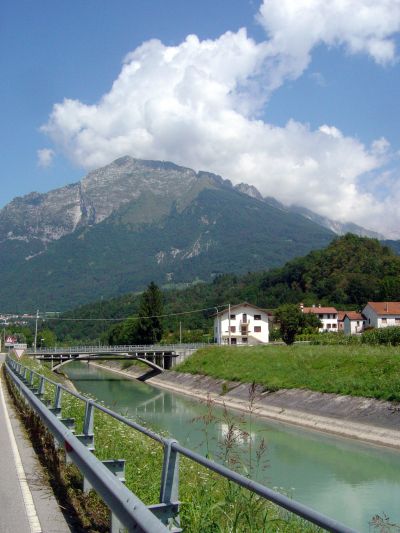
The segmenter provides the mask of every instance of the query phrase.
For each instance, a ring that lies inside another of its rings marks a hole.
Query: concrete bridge
[[[201,347],[206,346],[205,344],[179,344],[177,345],[168,345],[164,346],[156,345],[151,346],[147,345],[97,346],[78,346],[43,348],[36,350],[32,349],[26,350],[25,355],[27,355],[43,361],[52,363],[52,369],[55,371],[64,365],[74,360],[85,361],[100,361],[104,360],[141,361],[157,372],[163,372],[164,370],[173,368],[177,364],[183,361]]]

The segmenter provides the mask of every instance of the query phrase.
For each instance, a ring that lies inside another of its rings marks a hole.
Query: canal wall
[[[286,423],[298,425],[306,428],[330,433],[371,443],[400,449],[400,404],[368,398],[324,393],[300,389],[284,389],[273,392],[264,390],[261,386],[256,386],[253,390],[250,384],[234,382],[198,375],[169,371],[148,378],[144,381],[155,386],[192,396],[204,401],[210,400],[216,404],[246,412],[251,410],[253,414]],[[133,379],[142,379],[149,371],[137,366],[133,366],[126,370],[121,370],[121,365],[116,361],[96,366],[116,372]]]

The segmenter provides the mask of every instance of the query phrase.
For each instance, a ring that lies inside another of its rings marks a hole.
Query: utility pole
[[[218,307],[215,307],[216,313],[217,329],[217,333],[216,335],[217,339],[217,343],[218,345],[221,344],[220,333],[220,327],[219,320]]]
[[[228,320],[229,338],[229,345],[231,345],[231,306],[229,302],[228,311]]]
[[[39,310],[38,308],[36,315],[35,329],[34,344],[34,351],[36,354],[37,350],[37,340],[38,322],[39,314]]]

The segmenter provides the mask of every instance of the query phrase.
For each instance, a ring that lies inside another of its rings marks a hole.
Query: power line
[[[159,315],[155,315],[142,317],[137,316],[131,317],[133,316],[114,318],[79,318],[57,317],[39,317],[40,320],[51,321],[73,321],[77,322],[86,321],[95,322],[99,321],[110,322],[115,322],[127,320],[134,320],[156,318],[166,318],[176,316],[180,316],[198,313],[211,310],[218,310],[220,308],[226,307],[230,304],[221,304],[221,305],[205,308],[187,311]],[[18,315],[13,315],[13,319],[36,320],[36,316]]]

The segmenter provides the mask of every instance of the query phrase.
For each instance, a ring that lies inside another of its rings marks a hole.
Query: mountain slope
[[[189,310],[211,308],[208,312],[170,317],[166,321],[166,327],[175,332],[179,330],[179,321],[185,329],[206,328],[210,326],[209,316],[214,312],[214,306],[232,304],[248,301],[265,308],[274,308],[283,303],[295,303],[336,305],[340,309],[359,309],[369,300],[400,300],[400,257],[396,256],[389,248],[381,245],[377,240],[349,235],[337,238],[325,249],[314,251],[303,257],[291,260],[282,267],[266,272],[249,273],[241,276],[226,274],[215,278],[213,282],[194,285],[182,290],[164,290],[165,313],[175,313]],[[137,312],[139,297],[132,293],[108,301],[102,300],[65,313],[65,317],[86,318],[113,318],[129,316]],[[54,325],[57,335],[60,339],[69,334],[78,339],[97,339],[104,331],[104,322],[60,322]]]
[[[199,190],[190,189],[170,206],[167,200],[149,192],[122,206],[101,222],[92,226],[80,227],[73,232],[47,245],[46,251],[28,260],[23,260],[1,273],[3,281],[0,291],[1,308],[16,310],[42,308],[61,310],[102,297],[106,298],[129,291],[140,290],[153,279],[159,283],[191,283],[194,279],[207,280],[223,272],[243,272],[276,266],[291,258],[327,244],[333,236],[330,232],[296,214],[285,213],[228,187],[196,182]]]

